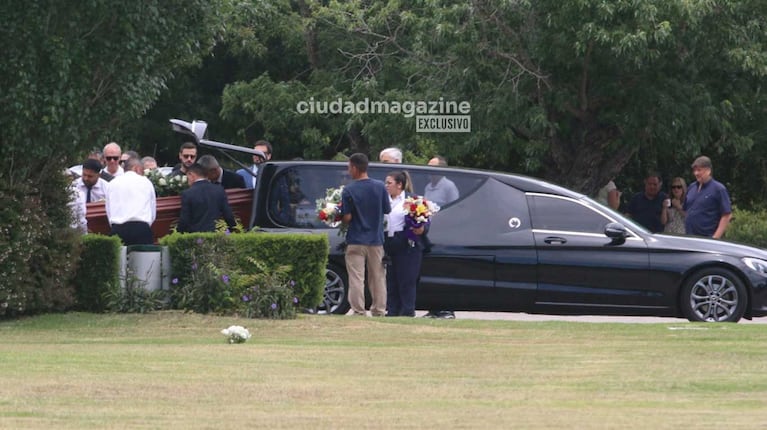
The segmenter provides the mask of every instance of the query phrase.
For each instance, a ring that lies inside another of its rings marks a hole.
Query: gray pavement
[[[688,323],[687,319],[679,318],[649,317],[607,316],[596,316],[592,315],[576,316],[542,315],[534,314],[503,312],[475,312],[455,311],[456,319],[500,320],[519,321],[562,321],[585,322],[593,323],[598,322],[623,323],[671,323],[675,324],[684,323]],[[743,319],[739,323],[752,324],[767,324],[767,317],[751,319],[751,321]],[[421,317],[427,313],[424,309],[416,312],[417,317]]]

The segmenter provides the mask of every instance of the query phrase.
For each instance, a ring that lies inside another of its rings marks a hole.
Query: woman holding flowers
[[[387,216],[385,234],[384,249],[390,260],[386,275],[387,287],[387,316],[415,316],[416,284],[420,271],[425,240],[423,235],[428,224],[428,213],[425,217],[417,218],[419,204],[422,208],[427,204],[424,199],[416,196],[409,196],[404,191],[407,187],[407,175],[402,171],[393,171],[388,174],[384,182],[390,197],[391,212]]]

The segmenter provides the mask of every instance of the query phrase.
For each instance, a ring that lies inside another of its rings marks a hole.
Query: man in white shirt
[[[458,199],[460,195],[456,184],[442,175],[430,175],[430,182],[425,186],[424,193],[424,197],[440,206],[443,206]],[[447,163],[444,157],[438,155],[428,161],[428,165],[433,166],[447,166]]]
[[[140,160],[131,158],[125,162],[125,174],[117,177],[110,182],[107,189],[106,208],[107,216],[112,229],[112,234],[119,236],[125,245],[153,244],[154,240],[151,226],[156,216],[156,197],[154,188],[150,180],[144,176]]]
[[[255,154],[252,156],[253,164],[250,169],[253,173],[257,173],[259,165],[267,161],[271,160],[272,154],[272,147],[271,143],[265,140],[258,140],[254,146],[254,150],[261,151],[266,158],[263,158]],[[244,179],[247,188],[251,189],[255,188],[256,181],[256,177],[246,170],[244,169],[239,169],[235,172]]]
[[[104,146],[103,154],[107,166],[102,170],[114,177],[120,176],[124,174],[124,168],[119,165],[122,154],[121,148],[116,142],[111,142]]]
[[[96,160],[89,159],[82,163],[82,176],[74,181],[74,185],[85,197],[85,203],[98,202],[106,199],[106,191],[109,183],[100,177],[101,164]]]

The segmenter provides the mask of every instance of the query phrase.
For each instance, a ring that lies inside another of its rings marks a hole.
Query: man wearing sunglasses
[[[186,142],[181,145],[179,152],[179,159],[180,163],[175,166],[171,172],[169,176],[186,175],[187,171],[190,166],[196,162],[197,158],[197,148],[195,144],[191,142]]]
[[[116,142],[110,142],[104,147],[103,152],[106,163],[106,167],[102,171],[107,173],[113,177],[124,175],[124,169],[120,165],[120,161],[122,153],[121,148]]]

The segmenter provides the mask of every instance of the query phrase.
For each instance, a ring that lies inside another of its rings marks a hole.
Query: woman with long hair
[[[674,177],[671,182],[669,194],[670,198],[665,201],[662,208],[661,217],[661,221],[665,226],[663,232],[673,234],[685,234],[685,221],[686,213],[683,208],[685,201],[687,187],[683,178]]]

